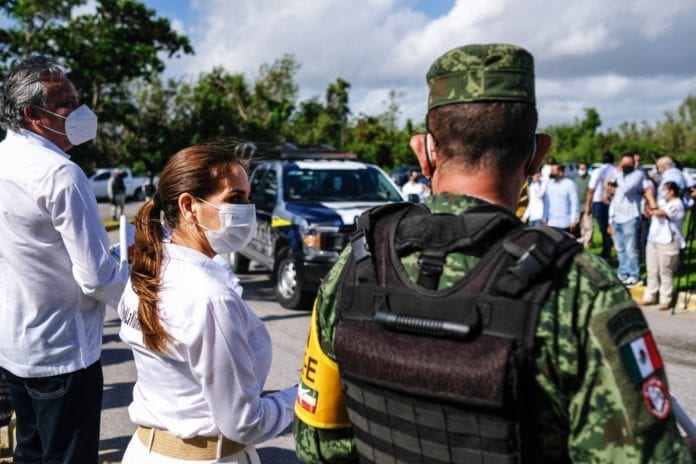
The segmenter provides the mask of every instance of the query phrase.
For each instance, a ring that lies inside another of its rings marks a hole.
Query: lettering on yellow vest
[[[338,365],[323,352],[319,343],[317,327],[317,311],[316,304],[312,314],[311,325],[306,347],[302,373],[295,405],[295,412],[299,419],[303,422],[313,427],[327,429],[345,428],[351,426],[347,413],[340,380]]]

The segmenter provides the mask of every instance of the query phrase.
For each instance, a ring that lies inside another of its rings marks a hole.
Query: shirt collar
[[[224,284],[228,283],[229,272],[222,265],[200,252],[184,246],[165,242],[163,245],[169,259],[178,260],[190,263],[204,270],[215,279]]]
[[[70,160],[70,156],[55,144],[46,138],[28,129],[21,128],[16,130],[8,129],[6,138],[11,141],[14,140],[23,140],[29,143],[42,146],[49,149]]]

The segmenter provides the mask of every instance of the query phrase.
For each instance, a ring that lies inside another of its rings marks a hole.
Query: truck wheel
[[[296,264],[292,251],[286,247],[280,250],[276,256],[273,273],[274,287],[274,293],[279,304],[285,308],[290,309],[310,308],[314,294],[301,290],[302,276],[301,271]]]
[[[134,194],[134,198],[138,201],[145,201],[145,199],[146,199],[144,190],[141,188],[139,188],[135,190]]]
[[[237,274],[244,274],[248,273],[249,269],[250,260],[246,257],[237,252],[229,253],[229,261],[233,271]]]

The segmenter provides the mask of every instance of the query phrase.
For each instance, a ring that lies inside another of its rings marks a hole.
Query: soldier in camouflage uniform
[[[599,258],[583,252],[577,254],[566,275],[553,289],[541,309],[536,330],[532,397],[528,398],[533,412],[532,424],[545,462],[637,463],[642,462],[677,463],[692,462],[676,426],[670,406],[666,375],[644,318],[610,268]],[[428,134],[414,135],[410,141],[424,174],[432,178],[433,194],[425,202],[431,212],[459,214],[472,206],[488,202],[514,211],[526,176],[537,171],[552,141],[547,134],[534,134],[537,122],[532,55],[519,47],[498,44],[465,46],[451,50],[435,61],[427,75],[429,98],[427,122]],[[341,272],[352,252],[348,246],[321,286],[315,305],[296,408],[295,433],[297,456],[305,462],[354,462],[358,459],[341,389],[334,345]],[[454,253],[448,255],[438,289],[449,288],[479,262],[480,257]],[[631,365],[630,349],[646,339],[652,367],[636,372]],[[418,274],[418,255],[402,258],[401,263],[414,283]]]

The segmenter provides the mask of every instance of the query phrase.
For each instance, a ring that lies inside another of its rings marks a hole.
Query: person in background
[[[658,159],[656,163],[656,167],[660,181],[658,186],[659,188],[667,182],[674,182],[679,188],[682,193],[682,199],[687,207],[692,205],[692,199],[689,193],[691,187],[694,187],[694,180],[691,175],[684,171],[678,163],[669,156],[663,156]],[[663,189],[657,188],[657,195],[658,199],[662,199]]]
[[[410,171],[409,179],[402,187],[402,193],[407,199],[411,200],[410,195],[416,195],[418,199],[418,202],[423,202],[430,194],[430,188],[426,184],[419,182],[420,175],[419,171],[414,169]]]
[[[115,168],[107,184],[107,188],[109,200],[112,206],[112,219],[117,220],[120,216],[124,214],[126,195],[126,188],[123,174],[120,169]]]
[[[105,306],[116,307],[127,278],[109,254],[109,240],[99,215],[95,198],[83,170],[69,159],[66,151],[96,137],[97,117],[88,107],[80,104],[78,94],[63,68],[54,60],[34,55],[11,68],[2,85],[0,123],[8,133],[0,145],[0,156],[3,160],[0,176],[0,322],[0,374],[7,384],[16,414],[16,436],[15,463],[63,462],[68,463],[97,463],[98,456],[103,386],[102,368],[100,363]]]
[[[556,163],[551,166],[550,177],[545,189],[543,199],[544,208],[543,213],[543,221],[546,225],[574,233],[577,229],[579,217],[578,198],[577,187],[573,181],[564,177],[565,169],[564,164]]]
[[[614,155],[610,152],[605,152],[602,157],[602,165],[592,171],[589,182],[586,196],[584,214],[591,215],[597,222],[602,238],[602,244],[601,257],[605,259],[609,259],[612,247],[612,238],[608,231],[609,223],[609,203],[604,201],[606,182],[608,177],[612,174],[615,169],[614,164]]]
[[[578,223],[578,242],[582,244],[585,248],[589,247],[591,243],[593,231],[593,223],[591,214],[586,215],[584,205],[587,197],[587,193],[590,177],[588,171],[588,166],[586,162],[579,162],[578,175],[575,181],[578,192],[578,197],[579,205],[583,205],[580,211],[580,215]]]
[[[642,303],[646,305],[657,304],[659,295],[659,310],[667,310],[671,307],[673,299],[673,290],[672,279],[678,263],[680,251],[686,245],[681,232],[685,214],[684,206],[680,198],[680,191],[676,183],[669,181],[662,184],[661,189],[663,189],[662,198],[656,201],[654,194],[650,191],[646,191],[646,214],[650,219],[650,227],[647,241],[646,258],[647,282]]]
[[[544,194],[545,184],[541,179],[541,172],[538,171],[532,175],[528,184],[527,193],[528,191],[528,203],[522,218],[522,222],[527,222],[530,226],[535,227],[541,225],[543,219],[544,209]]]
[[[118,306],[118,313],[122,321],[120,338],[132,348],[138,377],[129,409],[131,420],[138,426],[124,455],[123,463],[225,462],[259,463],[255,445],[278,435],[292,422],[296,387],[264,395],[263,386],[271,366],[272,350],[269,334],[263,323],[243,300],[228,267],[215,260],[217,255],[230,253],[245,247],[255,232],[255,206],[249,203],[249,188],[245,161],[231,148],[209,145],[188,147],[174,155],[165,167],[153,199],[146,202],[137,214],[134,256],[130,281]]]
[[[626,154],[621,157],[620,163],[612,177],[607,182],[606,188],[613,191],[610,220],[614,241],[614,245],[617,251],[618,261],[618,278],[626,285],[630,287],[640,283],[639,247],[639,223],[641,215],[641,202],[643,194],[643,184],[644,176],[642,170],[634,170],[634,160],[632,154]]]
[[[641,153],[634,151],[630,153],[632,154],[634,161],[634,168],[637,170],[641,170],[643,174],[643,187],[644,195],[641,200],[640,211],[646,211],[646,196],[650,190],[655,198],[656,189],[655,184],[651,178],[648,171],[640,164],[641,158]],[[646,247],[650,221],[649,217],[645,213],[640,215],[639,224],[639,243],[638,247],[639,251],[639,263],[645,263],[646,257]]]

